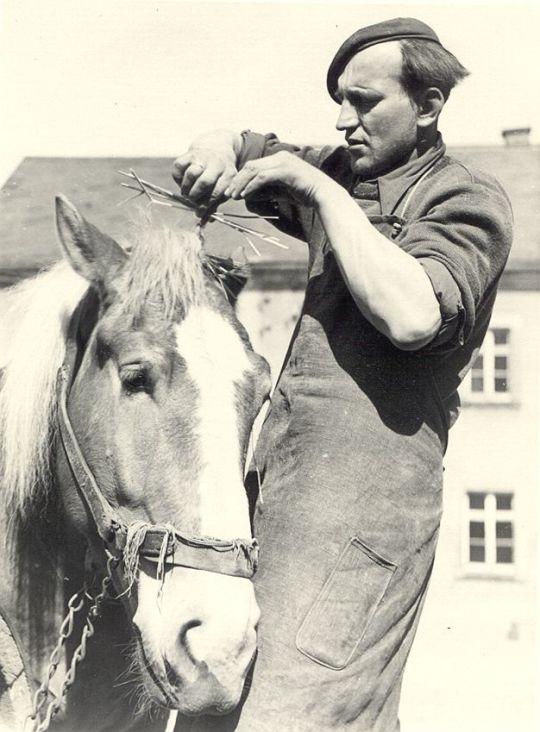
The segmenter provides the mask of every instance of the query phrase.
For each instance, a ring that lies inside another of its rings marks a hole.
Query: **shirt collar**
[[[446,147],[439,132],[435,144],[419,157],[415,157],[400,166],[372,181],[359,182],[355,188],[360,188],[366,184],[378,184],[378,189],[381,212],[385,214],[393,214],[407,192],[424,174],[428,169],[444,156]]]

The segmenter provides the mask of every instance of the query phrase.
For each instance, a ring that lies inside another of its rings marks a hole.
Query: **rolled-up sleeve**
[[[249,130],[245,130],[241,133],[242,141],[242,146],[237,158],[237,166],[239,170],[248,162],[252,160],[262,158],[283,151],[289,152],[317,167],[320,167],[325,159],[335,148],[331,146],[319,147],[304,145],[299,145],[283,142],[273,133],[262,134]]]
[[[510,202],[499,184],[489,176],[477,178],[464,169],[463,175],[448,177],[432,184],[429,207],[421,216],[405,225],[400,246],[419,261],[430,280],[439,303],[441,315],[441,328],[427,348],[462,346],[474,330],[478,314],[496,286],[508,257],[512,238],[513,220]]]
[[[446,267],[437,260],[425,257],[418,260],[429,278],[439,305],[441,317],[441,325],[437,334],[430,344],[431,348],[447,343],[454,343],[461,346],[464,341],[465,312],[459,287]]]
[[[241,134],[242,142],[242,146],[237,157],[237,165],[238,169],[243,168],[245,164],[251,160],[262,158],[266,156],[267,143],[276,135],[265,135],[248,130],[244,130]]]

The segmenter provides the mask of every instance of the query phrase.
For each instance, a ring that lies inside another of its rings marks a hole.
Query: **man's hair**
[[[414,39],[400,39],[402,59],[401,84],[412,100],[418,102],[422,93],[430,87],[437,87],[442,93],[446,102],[452,88],[470,73],[457,59],[454,55],[438,44],[430,41]]]

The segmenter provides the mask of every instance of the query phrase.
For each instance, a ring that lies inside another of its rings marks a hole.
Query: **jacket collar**
[[[355,199],[371,200],[378,197],[382,214],[393,214],[400,203],[405,197],[409,189],[437,162],[445,155],[447,149],[439,132],[435,145],[420,156],[411,158],[407,162],[374,180],[360,181],[362,180],[352,181],[351,194]]]

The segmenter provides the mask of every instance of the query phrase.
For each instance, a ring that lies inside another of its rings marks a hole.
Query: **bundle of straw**
[[[121,175],[130,179],[131,183],[123,182],[121,185],[137,192],[121,203],[131,200],[144,194],[151,203],[192,211],[196,209],[196,205],[188,199],[178,194],[144,180],[137,175],[131,168],[129,172],[118,171]],[[278,216],[264,216],[245,214],[238,214],[230,212],[216,212],[209,214],[208,219],[230,227],[242,234],[255,254],[261,256],[260,252],[252,240],[253,236],[283,249],[289,249],[278,238],[253,229],[233,219],[248,219],[255,218],[271,220]]]

